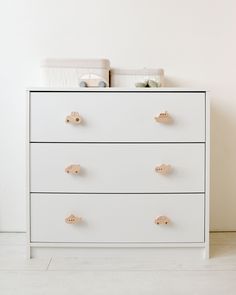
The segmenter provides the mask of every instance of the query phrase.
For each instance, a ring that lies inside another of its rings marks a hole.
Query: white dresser
[[[29,120],[28,203],[28,253],[30,257],[49,255],[75,255],[83,249],[91,248],[95,251],[102,248],[115,248],[124,251],[128,248],[153,248],[157,251],[170,248],[175,251],[193,249],[208,258],[209,240],[209,105],[206,90],[187,90],[175,88],[145,89],[111,89],[66,89],[62,90],[52,89],[32,89],[28,91]]]

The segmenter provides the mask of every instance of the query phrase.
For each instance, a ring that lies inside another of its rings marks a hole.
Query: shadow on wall
[[[200,86],[198,85],[193,85],[193,80],[187,79],[185,77],[181,77],[167,76],[165,74],[164,81],[164,86],[167,87],[171,87],[190,88],[200,88]],[[203,87],[202,85],[201,89]]]
[[[180,81],[176,78],[168,76],[165,76],[164,82],[164,86],[167,87],[180,87],[181,85],[182,83],[183,85],[182,80],[180,84]]]
[[[212,230],[225,230],[234,231],[236,228],[236,217],[235,213],[236,203],[236,177],[235,168],[236,164],[235,162],[236,140],[234,133],[236,126],[235,116],[233,114],[233,108],[230,116],[229,108],[225,109],[223,104],[219,105],[215,102],[223,101],[218,98],[211,97],[211,212],[215,214],[211,214],[211,226]]]

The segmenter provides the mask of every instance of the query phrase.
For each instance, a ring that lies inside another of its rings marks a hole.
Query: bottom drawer
[[[66,242],[117,243],[147,243],[170,242],[204,242],[204,194],[185,194],[157,195],[143,194],[137,195],[127,194],[107,194],[103,195],[89,194],[85,195],[81,194],[76,195],[56,194],[31,194],[31,242]],[[166,216],[169,220],[169,224],[156,224],[155,221],[158,216]],[[82,219],[72,219],[65,221],[71,214]]]

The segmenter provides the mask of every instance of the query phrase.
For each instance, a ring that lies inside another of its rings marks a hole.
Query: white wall
[[[99,0],[11,0],[1,1],[0,8],[0,124],[0,231],[21,231],[25,230],[25,110],[25,86],[37,85],[40,61],[48,57],[109,57],[115,67],[137,68],[144,67],[163,67],[166,72],[168,84],[172,86],[184,86],[203,87],[211,90],[212,98],[212,170],[211,229],[216,230],[236,230],[236,179],[235,175],[236,155],[236,140],[235,136],[236,116],[236,90],[235,86],[236,70],[236,20],[235,16],[236,4],[235,0],[177,0]]]

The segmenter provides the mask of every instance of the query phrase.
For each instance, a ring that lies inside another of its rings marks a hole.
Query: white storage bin
[[[41,66],[42,73],[43,86],[52,87],[80,87],[82,82],[86,82],[88,87],[94,87],[99,86],[99,82],[103,81],[103,87],[109,87],[109,76],[110,64],[109,60],[105,59],[45,59]]]
[[[110,74],[110,83],[111,87],[121,87],[134,88],[136,83],[145,82],[143,81],[152,80],[156,82],[157,82],[159,87],[164,86],[164,70],[162,69],[145,69],[135,70],[115,69],[111,69]]]

